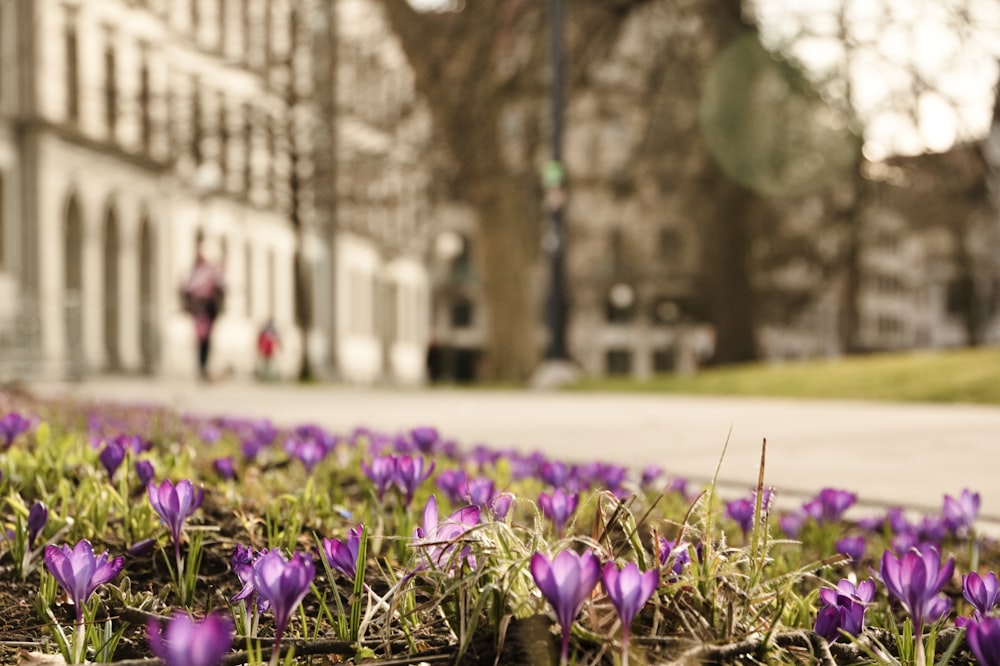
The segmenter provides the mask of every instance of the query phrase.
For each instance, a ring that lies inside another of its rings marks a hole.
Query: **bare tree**
[[[541,238],[542,207],[537,156],[544,143],[546,52],[544,3],[516,0],[465,3],[457,11],[419,12],[403,1],[383,0],[382,4],[414,70],[418,88],[428,101],[435,126],[453,161],[447,172],[448,195],[472,204],[478,214],[485,297],[489,307],[488,371],[492,378],[519,381],[529,377],[539,359],[539,343],[534,334],[540,303],[532,277]],[[604,54],[632,9],[649,0],[588,0],[573,3],[568,19],[566,39],[568,90],[581,86],[590,65]],[[514,162],[505,158],[511,138],[504,134],[504,112],[518,106],[520,118],[527,118],[518,134],[517,152],[528,158]]]
[[[991,173],[978,144],[987,125],[1000,49],[1000,6],[975,0],[948,0],[941,2],[881,0],[843,0],[807,10],[787,0],[753,0],[753,6],[764,31],[764,43],[800,63],[823,98],[845,118],[848,125],[864,142],[864,156],[859,155],[852,177],[852,195],[845,197],[832,218],[841,235],[840,271],[843,281],[841,323],[842,344],[847,351],[859,350],[859,300],[863,243],[861,226],[867,210],[888,205],[905,216],[912,231],[943,230],[955,272],[953,304],[958,304],[970,345],[978,342],[993,281],[989,276],[991,258],[979,250],[991,213],[986,183]],[[916,155],[925,151],[949,151],[947,155]],[[871,165],[890,156],[887,169]]]

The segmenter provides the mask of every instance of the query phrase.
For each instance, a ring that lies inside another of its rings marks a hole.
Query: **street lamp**
[[[550,271],[549,291],[546,306],[546,321],[549,335],[545,355],[545,361],[569,361],[566,342],[567,304],[565,289],[565,252],[566,246],[564,217],[566,201],[566,184],[565,169],[562,163],[564,53],[563,44],[563,29],[564,7],[563,0],[549,0],[550,46],[551,77],[550,86],[551,120],[551,160],[544,166],[543,181],[545,189],[545,205],[548,215],[548,226],[543,238],[543,250],[548,254]]]

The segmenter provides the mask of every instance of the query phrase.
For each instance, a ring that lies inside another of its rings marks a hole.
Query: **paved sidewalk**
[[[728,436],[730,440],[719,477],[732,493],[756,484],[763,438],[767,438],[766,481],[788,499],[794,493],[811,493],[826,485],[856,491],[865,504],[901,504],[937,511],[944,494],[956,494],[966,487],[982,492],[984,519],[1000,524],[1000,409],[970,406],[809,401],[805,400],[445,389],[405,390],[228,382],[206,385],[182,381],[150,381],[135,379],[102,379],[79,384],[36,384],[29,388],[45,396],[66,395],[89,399],[166,404],[188,412],[271,417],[278,425],[313,421],[341,433],[361,425],[392,432],[428,424],[467,447],[479,443],[544,452],[570,461],[605,460],[638,468],[655,462],[671,474],[702,482],[713,477]]]

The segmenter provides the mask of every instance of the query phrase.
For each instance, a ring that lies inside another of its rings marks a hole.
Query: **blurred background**
[[[579,375],[643,378],[719,365],[1000,343],[1000,106],[996,105],[1000,50],[1000,4],[995,0],[190,0],[0,0],[0,379],[90,377],[109,374],[195,377],[194,329],[177,292],[194,261],[197,236],[226,276],[226,302],[213,334],[212,367],[218,375],[249,379],[258,368],[257,332],[272,318],[280,335],[275,377],[411,385],[433,382],[528,382],[549,364]]]

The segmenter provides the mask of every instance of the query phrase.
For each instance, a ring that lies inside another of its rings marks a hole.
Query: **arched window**
[[[140,136],[141,145],[144,152],[149,152],[152,141],[152,124],[150,112],[151,91],[150,88],[150,77],[146,54],[143,50],[139,73],[139,89],[138,94],[139,114]]]
[[[68,371],[69,376],[80,376],[84,369],[83,323],[82,310],[82,290],[83,276],[82,263],[83,231],[79,204],[76,195],[70,195],[66,205],[63,237],[64,243],[64,285],[65,332],[67,349]]]
[[[152,374],[157,358],[157,297],[155,285],[156,259],[153,230],[148,216],[144,216],[140,224],[139,245],[139,290],[140,294],[139,313],[140,352],[143,372]]]
[[[66,20],[64,32],[64,42],[65,56],[67,119],[73,123],[79,121],[79,67],[78,38],[76,24],[76,14],[74,10],[68,9],[66,15]]]
[[[116,135],[118,108],[118,95],[116,71],[116,56],[113,41],[113,34],[110,30],[106,32],[105,38],[104,67],[105,120],[109,140],[114,143]]]
[[[118,370],[120,366],[119,343],[120,343],[119,328],[120,312],[119,305],[120,295],[118,266],[119,262],[119,235],[117,218],[113,205],[108,205],[104,228],[104,268],[103,272],[104,282],[104,333],[106,364],[108,370]]]

